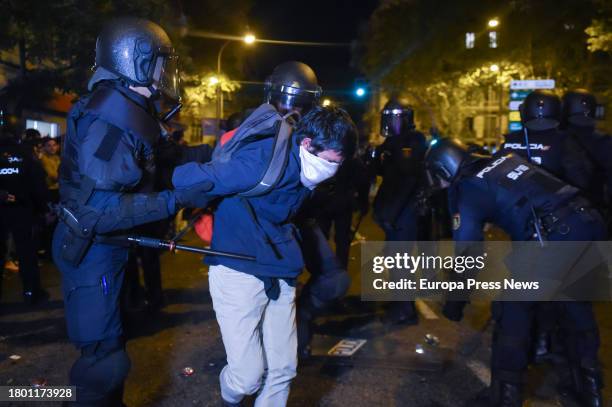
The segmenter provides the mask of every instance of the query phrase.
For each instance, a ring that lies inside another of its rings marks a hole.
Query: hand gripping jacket
[[[60,170],[60,200],[59,217],[69,228],[71,232],[62,244],[62,257],[76,267],[83,258],[96,235],[129,229],[137,225],[165,218],[170,215],[167,193],[124,193],[134,189],[140,182],[146,167],[152,162],[152,151],[160,135],[160,126],[155,117],[127,95],[128,90],[111,82],[99,84],[92,93],[79,100],[70,112],[66,137],[64,141],[62,163]],[[98,143],[96,149],[88,149],[83,147],[94,123],[106,123],[106,130],[100,133],[100,137],[93,137],[94,143]],[[94,205],[89,202],[95,191],[104,192],[110,196],[107,204]],[[95,179],[81,171],[87,163],[96,165]],[[142,150],[147,157],[142,160],[133,159],[139,155],[137,150]],[[120,171],[119,176],[104,176],[113,170]],[[127,143],[131,151],[124,150]]]

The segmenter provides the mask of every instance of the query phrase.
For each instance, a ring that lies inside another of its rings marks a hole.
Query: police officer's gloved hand
[[[452,321],[458,322],[463,319],[463,310],[467,303],[466,301],[447,301],[444,305],[442,312],[444,316],[448,319]]]
[[[187,188],[178,188],[174,190],[174,193],[177,205],[181,207],[196,208],[205,208],[213,197],[212,197],[207,193],[213,189],[214,185],[211,181],[204,181],[204,182],[193,185]]]

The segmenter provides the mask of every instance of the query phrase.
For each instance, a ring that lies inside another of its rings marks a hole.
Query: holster
[[[67,227],[67,232],[61,244],[61,255],[62,259],[72,266],[77,267],[82,261],[94,240],[94,232],[95,222],[90,221],[86,222],[81,221],[82,217],[78,216],[78,212],[60,204],[58,208],[58,214],[59,218]]]

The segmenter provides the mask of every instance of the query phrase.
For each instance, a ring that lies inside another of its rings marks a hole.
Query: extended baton
[[[208,255],[212,255],[244,260],[254,261],[257,259],[253,256],[251,256],[228,252],[219,251],[205,248],[178,244],[174,241],[170,240],[165,240],[147,237],[137,236],[128,236],[127,240],[140,246],[171,251],[172,252],[177,251],[184,251]]]

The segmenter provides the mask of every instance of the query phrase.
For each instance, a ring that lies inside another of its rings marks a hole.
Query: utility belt
[[[582,220],[589,221],[593,221],[597,218],[594,213],[596,210],[594,209],[589,201],[581,197],[576,197],[558,207],[550,213],[544,215],[539,217],[540,222],[543,229],[547,235],[554,233],[558,233],[562,235],[567,235],[572,230],[565,221],[569,217],[575,214],[580,215]]]

